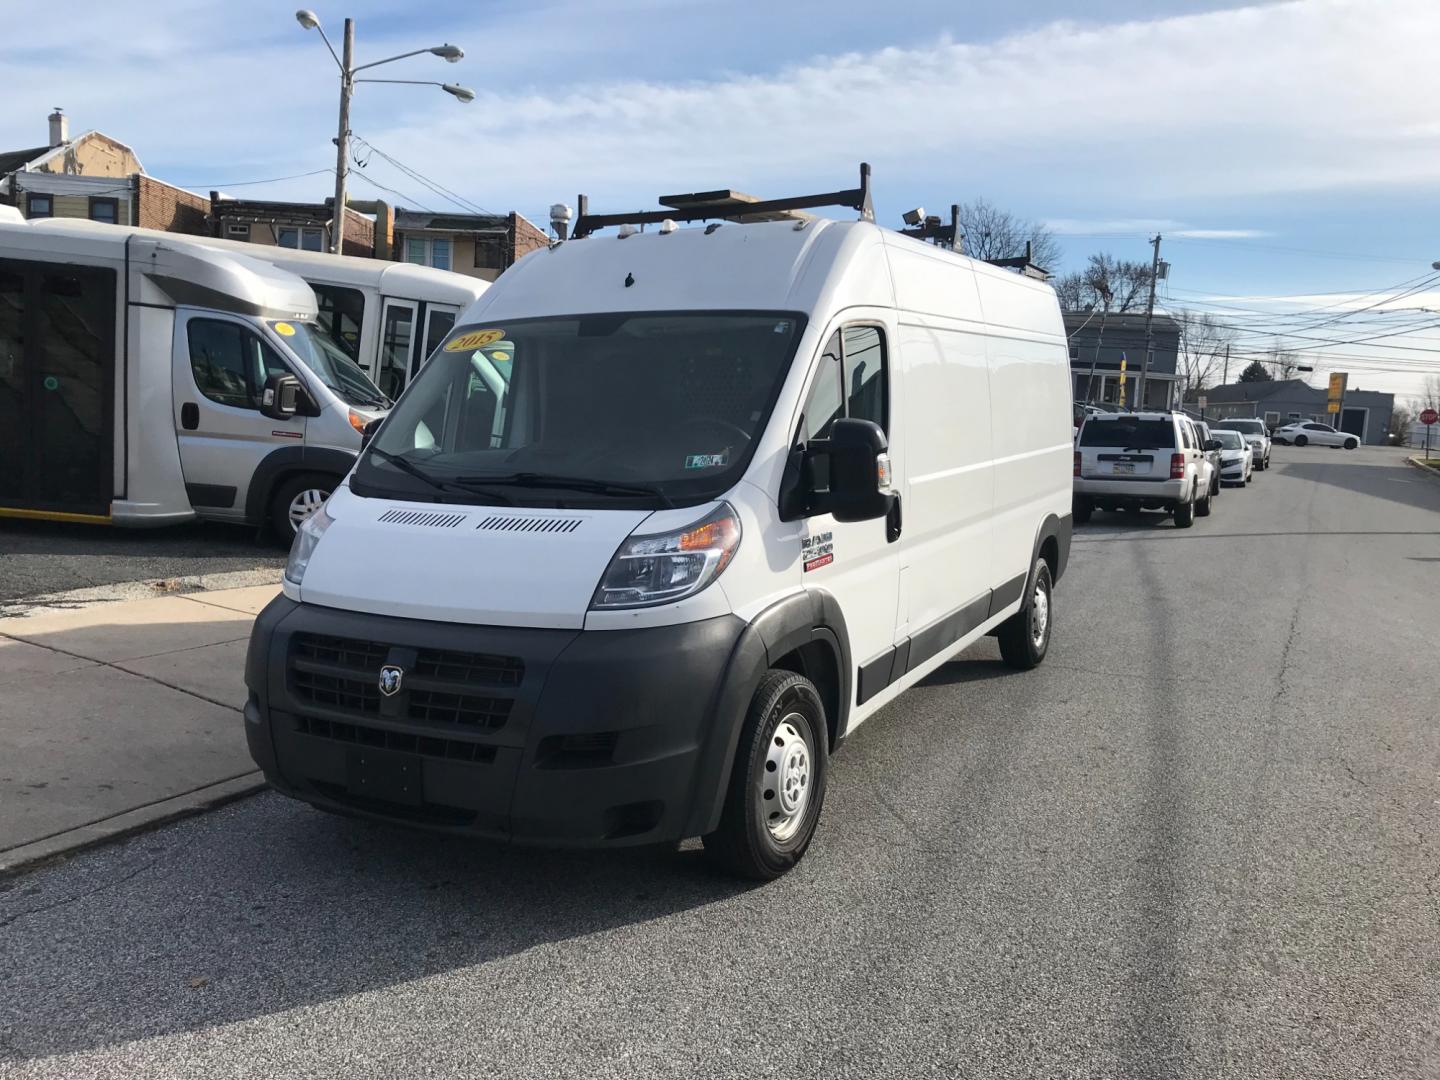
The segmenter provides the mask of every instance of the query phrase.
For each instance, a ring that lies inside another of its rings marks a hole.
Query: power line
[[[186,188],[215,189],[240,187],[260,185],[324,174],[334,174],[334,168],[323,168],[304,173],[266,179],[235,182],[183,183],[171,185]]]
[[[352,141],[362,144],[374,155],[387,162],[407,176],[426,187],[435,194],[466,211],[486,216],[498,216],[434,181],[389,155],[362,137],[352,135]]]

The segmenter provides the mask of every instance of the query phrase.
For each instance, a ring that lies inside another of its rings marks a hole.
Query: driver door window
[[[289,369],[274,350],[254,333],[237,323],[208,319],[191,319],[187,328],[190,364],[196,387],[205,397],[217,403],[237,408],[258,410],[262,390],[269,376],[275,374],[290,374]]]

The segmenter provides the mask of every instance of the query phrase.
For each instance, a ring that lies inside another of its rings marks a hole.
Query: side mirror
[[[272,374],[267,380],[261,394],[260,411],[265,417],[279,421],[291,419],[301,412],[301,404],[303,389],[298,379],[292,375],[280,374]]]
[[[378,431],[383,421],[384,417],[377,417],[367,422],[361,430],[360,435],[362,449],[368,446],[370,442]]]
[[[888,455],[888,442],[882,429],[872,421],[855,419],[839,419],[834,422],[829,439],[819,448],[829,456],[829,509],[838,522],[855,522],[877,519],[888,515],[895,497],[890,489],[891,467]]]
[[[1207,452],[1212,451],[1219,451],[1224,447],[1220,440],[1212,439],[1206,441],[1204,444],[1204,448]]]

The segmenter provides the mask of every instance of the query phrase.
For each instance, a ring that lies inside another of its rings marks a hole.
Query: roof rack
[[[939,216],[927,216],[914,227],[896,230],[902,235],[925,241],[931,241],[941,246],[947,246],[953,250],[959,251],[959,241],[963,239],[959,229],[959,206],[953,203],[950,208],[950,225],[941,225]]]
[[[792,212],[819,207],[844,207],[858,211],[864,221],[875,221],[870,188],[871,169],[868,163],[860,163],[860,187],[825,193],[770,200],[757,200],[742,193],[726,190],[661,197],[661,204],[671,209],[602,215],[589,213],[587,195],[579,195],[579,210],[572,237],[578,239],[609,226],[656,224],[669,220],[679,223],[716,219],[723,220],[771,220],[804,217]]]

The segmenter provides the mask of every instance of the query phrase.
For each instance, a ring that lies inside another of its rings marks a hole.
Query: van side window
[[[888,399],[884,339],[880,329],[873,326],[853,326],[843,329],[844,355],[844,379],[847,401],[846,416],[855,419],[871,420],[886,431],[888,419]]]
[[[268,377],[273,374],[290,374],[290,370],[275,351],[254,333],[236,323],[207,319],[191,319],[187,328],[190,362],[196,386],[205,397],[220,404],[238,408],[258,409],[261,392]]]
[[[316,295],[318,311],[316,323],[326,336],[353,360],[359,361],[360,337],[364,319],[365,299],[361,290],[341,286],[312,283],[311,287]]]
[[[803,410],[802,424],[797,441],[804,443],[828,437],[833,422],[844,414],[844,403],[841,393],[841,377],[840,362],[842,353],[841,336],[837,330],[826,344]]]

